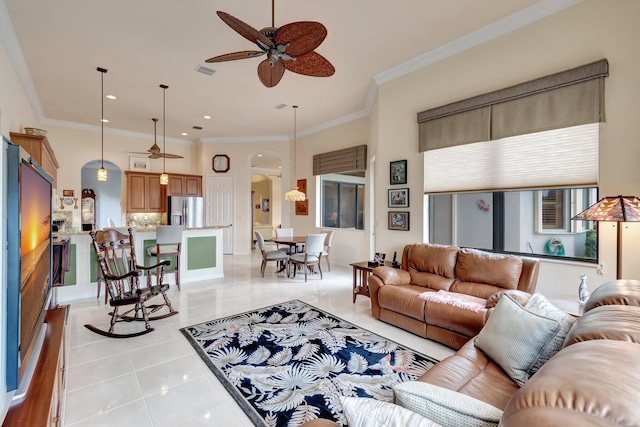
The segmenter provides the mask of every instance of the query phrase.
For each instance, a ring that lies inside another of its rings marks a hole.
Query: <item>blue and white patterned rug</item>
[[[183,328],[182,332],[212,371],[247,414],[256,426],[298,426],[307,421],[318,418],[332,419],[342,425],[346,424],[339,398],[343,396],[371,397],[385,402],[392,399],[392,386],[397,383],[416,379],[434,365],[437,361],[297,300]]]

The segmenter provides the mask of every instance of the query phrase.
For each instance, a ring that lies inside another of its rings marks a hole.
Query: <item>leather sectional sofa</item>
[[[373,317],[402,328],[420,336],[434,340],[453,348],[458,349],[481,330],[489,313],[487,302],[491,297],[494,301],[504,290],[520,297],[526,297],[535,291],[540,262],[536,259],[433,244],[414,244],[404,247],[401,268],[376,267],[368,280]]]
[[[520,387],[491,359],[476,346],[477,337],[469,341],[453,355],[443,360],[418,379],[415,383],[422,384],[434,391],[442,390],[450,399],[440,400],[446,405],[458,399],[457,408],[468,419],[476,408],[486,405],[495,410],[493,420],[478,419],[465,425],[498,425],[502,427],[586,426],[601,427],[640,425],[640,364],[640,280],[620,280],[602,285],[594,291],[585,306],[583,315],[574,322],[565,339],[562,348]],[[303,427],[328,427],[337,425],[329,420],[314,420]],[[458,420],[450,417],[451,422],[439,422],[443,427],[463,425]],[[425,396],[427,401],[433,401],[432,396]]]

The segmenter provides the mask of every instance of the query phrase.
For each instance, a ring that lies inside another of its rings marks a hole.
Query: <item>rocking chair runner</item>
[[[128,229],[128,236],[114,229],[107,229],[90,232],[93,242],[93,247],[98,259],[98,264],[105,282],[109,298],[109,303],[113,308],[109,330],[105,331],[89,324],[84,325],[90,330],[105,336],[116,338],[126,338],[142,335],[154,330],[150,325],[149,321],[168,317],[179,313],[172,308],[171,303],[166,293],[170,286],[163,282],[164,267],[169,264],[168,260],[152,266],[137,265],[132,229]],[[126,334],[114,333],[115,324],[122,321],[145,321],[145,330]],[[139,283],[144,271],[148,271],[159,269],[155,285],[151,275],[147,274],[146,281],[146,286]],[[161,294],[164,300],[162,304],[146,304],[150,299]],[[159,316],[149,316],[167,306],[169,312]],[[117,312],[121,306],[133,306],[123,313]]]

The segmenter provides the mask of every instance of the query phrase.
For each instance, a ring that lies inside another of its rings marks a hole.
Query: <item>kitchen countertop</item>
[[[90,231],[83,231],[71,231],[63,233],[59,233],[56,238],[55,234],[53,237],[58,239],[64,236],[79,235],[88,235]],[[223,229],[231,227],[229,226],[204,226],[206,227],[185,228],[185,230],[196,230],[217,229]],[[154,227],[140,227],[136,228],[136,232],[155,232],[157,227],[153,226]]]

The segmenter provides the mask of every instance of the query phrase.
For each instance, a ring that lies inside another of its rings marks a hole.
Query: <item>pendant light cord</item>
[[[101,168],[104,169],[104,73],[106,70],[103,72],[101,72]]]
[[[166,88],[163,88],[163,173],[167,172],[166,171]]]
[[[296,177],[296,156],[297,134],[297,110],[298,106],[297,105],[293,105],[294,111],[294,138],[293,159],[293,169],[294,175],[293,173],[294,182],[296,182],[297,184]]]

